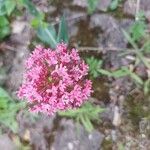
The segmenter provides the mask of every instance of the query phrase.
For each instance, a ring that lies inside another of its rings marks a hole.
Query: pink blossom
[[[87,101],[91,94],[92,90],[92,82],[85,77],[88,73],[88,67],[85,63],[80,57],[77,50],[73,48],[70,52],[67,48],[67,45],[60,43],[56,48],[56,50],[46,49],[40,46],[36,47],[26,62],[26,71],[24,74],[24,79],[23,83],[18,92],[18,97],[21,99],[26,99],[31,105],[30,110],[34,112],[41,112],[49,115],[53,114],[58,111],[63,110],[80,107],[85,101]]]

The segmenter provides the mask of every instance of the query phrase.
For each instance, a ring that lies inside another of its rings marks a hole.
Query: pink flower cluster
[[[86,76],[88,72],[88,67],[85,63],[80,57],[76,49],[68,50],[66,45],[62,43],[57,45],[56,50],[46,49],[40,46],[36,47],[35,49],[28,59],[26,63],[26,71],[24,75],[24,82],[20,88],[18,92],[18,97],[21,99],[26,98],[31,105],[30,110],[36,112],[41,112],[50,115],[60,110],[65,110],[79,107],[87,100],[91,93],[92,83],[91,81],[86,79],[85,75]]]

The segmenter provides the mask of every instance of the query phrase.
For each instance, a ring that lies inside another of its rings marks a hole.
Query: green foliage
[[[126,66],[122,67],[119,69],[115,71],[109,72],[109,75],[110,77],[119,78],[126,76],[128,76],[132,79],[133,79],[134,82],[139,85],[143,85],[143,80],[135,73],[130,70],[126,67],[124,67]]]
[[[25,103],[21,102],[15,102],[8,94],[4,89],[0,87],[0,124],[1,124],[13,131],[15,133],[17,132],[18,126],[16,119],[16,115],[17,113],[20,109],[25,107]]]
[[[147,34],[146,36],[146,23],[144,18],[142,14],[140,12],[139,17],[139,21],[135,22],[133,26],[131,27],[130,32],[131,33],[129,33],[124,30],[123,29],[123,33],[128,42],[129,42],[134,49],[134,50],[130,52],[132,53],[133,51],[135,55],[136,53],[137,58],[149,69],[150,69],[150,64],[145,58],[143,54],[143,53],[145,50],[146,49],[148,53],[149,51],[150,41],[143,38],[146,38]],[[141,41],[141,38],[145,40],[143,41],[146,41],[140,49],[137,42],[139,42],[140,39]]]
[[[57,37],[57,41],[58,43],[64,41],[62,42],[68,43],[69,38],[68,37],[68,33],[67,24],[65,20],[65,19],[64,15],[61,19],[59,26],[58,36]]]
[[[44,13],[40,12],[30,0],[0,0],[0,40],[4,38],[10,34],[10,27],[9,22],[7,18],[7,16],[10,16],[13,11],[18,7],[24,7],[28,10],[31,15],[35,17],[32,22],[32,26],[36,29],[37,35],[40,40],[46,44],[50,45],[53,49],[58,44],[56,43],[63,42],[68,43],[68,36],[67,25],[64,16],[62,17],[60,22],[57,37],[56,34],[55,27],[52,25],[44,21],[44,17],[45,17]]]
[[[32,15],[36,17],[40,17],[41,15],[41,13],[37,10],[35,6],[32,2],[33,1],[27,0],[22,0],[24,5],[30,13]]]
[[[145,23],[140,21],[136,21],[132,26],[130,30],[131,36],[134,41],[139,41],[146,33],[146,24]]]
[[[68,33],[67,24],[65,20],[65,19],[64,15],[61,19],[60,24],[59,22],[58,35],[55,29],[54,25],[52,25],[44,21],[44,14],[37,10],[33,3],[32,3],[28,0],[23,0],[23,1],[26,6],[26,7],[29,11],[35,18],[33,19],[31,25],[32,23],[32,26],[36,31],[38,38],[44,43],[51,46],[53,48],[55,48],[57,44],[57,43],[62,42],[68,43],[69,39],[68,38]]]
[[[112,73],[104,69],[102,69],[102,67],[103,61],[101,60],[99,60],[93,57],[93,56],[91,57],[86,59],[87,64],[89,65],[89,69],[90,75],[91,77],[96,78],[100,76],[101,75],[112,76]]]
[[[102,68],[102,60],[99,60],[93,57],[93,56],[91,57],[86,59],[86,63],[87,62],[89,66],[89,70],[90,74],[93,78],[99,77],[100,75],[104,75],[109,77],[120,78],[125,76],[129,76],[132,80],[133,79],[134,82],[139,85],[143,85],[144,83],[142,79],[135,73],[128,69],[129,68],[124,66],[119,69],[114,71],[110,71],[103,69]]]
[[[1,40],[10,34],[11,30],[10,29],[10,24],[8,20],[11,15],[16,9],[20,11],[24,6],[31,14],[35,16],[39,19],[43,19],[44,17],[43,13],[40,13],[36,8],[33,3],[29,0],[0,0],[0,40]]]
[[[16,9],[18,9],[18,10],[23,7],[23,2],[22,1],[24,0],[0,0],[0,16],[8,16],[6,17],[10,16],[13,12],[15,12]]]
[[[146,27],[147,29],[146,20],[144,14],[141,12],[140,12],[137,17],[138,17],[138,20],[134,22],[134,24],[130,27],[130,31],[131,37],[134,41],[138,41],[146,35]]]
[[[67,111],[63,112],[59,112],[59,115],[64,117],[73,118],[79,123],[82,123],[85,128],[88,132],[91,132],[93,129],[94,128],[92,124],[92,121],[100,121],[100,117],[99,114],[105,111],[104,110],[104,109],[91,103],[87,102],[83,105],[83,106],[77,109],[71,109]]]
[[[149,98],[145,97],[144,98],[142,92],[139,91],[139,93],[136,92],[135,95],[133,92],[132,95],[129,95],[126,100],[124,104],[128,113],[128,118],[131,119],[132,123],[136,126],[134,127],[138,127],[136,128],[139,129],[139,122],[141,122],[141,120],[145,118],[145,119],[149,119],[150,114],[149,111]]]
[[[125,146],[121,143],[116,144],[118,145],[118,150],[125,150]]]
[[[0,0],[0,16],[7,15],[9,16],[15,8],[16,6],[16,1],[14,0]]]
[[[56,40],[56,32],[54,27],[50,25],[44,24],[46,25],[39,25],[37,29],[37,35],[41,41],[42,41],[47,44],[49,44],[53,49],[55,47],[57,43]]]
[[[128,75],[128,73],[127,73],[125,68],[123,67],[119,69],[112,72],[111,75],[112,77],[116,78],[120,78]]]
[[[130,31],[129,33],[124,30],[123,29],[123,33],[125,37],[129,43],[133,48],[133,50],[126,52],[123,55],[129,54],[132,55],[134,54],[136,57],[135,64],[137,67],[140,62],[141,62],[145,65],[146,69],[150,70],[150,64],[145,55],[145,54],[149,54],[150,50],[149,52],[150,46],[150,42],[148,34],[146,32],[147,27],[145,19],[145,16],[141,13],[139,13],[137,17],[138,17],[138,21],[134,21],[136,22],[131,26]],[[139,85],[140,85],[141,88],[143,88],[143,91],[145,95],[149,95],[150,93],[150,81],[148,77],[146,80],[144,80],[139,76],[135,73],[130,70],[126,67],[120,70],[122,70],[123,71],[133,79],[133,81]]]
[[[16,5],[15,1],[11,0],[5,0],[5,6],[6,12],[8,16],[12,13],[16,6]]]
[[[68,35],[67,23],[66,22],[64,16],[61,19],[61,20],[59,24],[58,35],[57,33],[54,26],[48,23],[46,23],[43,21],[41,20],[40,22],[38,19],[34,19],[32,22],[33,28],[34,26],[37,32],[37,35],[41,41],[49,45],[53,48],[55,48],[57,44],[57,43],[62,42],[68,43],[69,40]]]
[[[4,39],[5,37],[9,35],[11,31],[10,26],[9,19],[8,21],[9,17],[15,9],[16,8],[19,1],[19,0],[18,1],[14,0],[0,0],[0,40]]]
[[[10,34],[10,27],[8,19],[4,16],[0,16],[0,40],[1,40]]]
[[[87,0],[88,4],[88,13],[91,14],[95,11],[99,0]]]
[[[113,10],[117,9],[118,5],[124,0],[112,0],[110,7],[111,10]]]
[[[121,69],[112,73],[114,77],[118,77],[127,76],[127,75],[131,77],[133,80],[134,81],[136,81],[134,82],[140,85],[143,85],[143,80],[135,73],[130,70],[126,67],[122,67]]]
[[[147,79],[144,83],[144,94],[146,95],[150,95],[150,79]]]
[[[102,60],[99,60],[95,58],[93,56],[91,57],[86,59],[87,64],[89,65],[89,69],[90,75],[94,78],[98,77],[100,74],[99,70],[102,66]]]
[[[150,69],[150,64],[145,58],[141,52],[143,50],[143,46],[140,50],[138,47],[138,46],[129,34],[130,33],[128,33],[124,30],[122,30],[124,35],[127,40],[131,45],[134,49],[133,51],[140,60],[142,63],[143,61],[143,63],[146,67]]]

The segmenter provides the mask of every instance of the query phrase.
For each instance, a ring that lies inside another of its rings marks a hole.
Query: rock
[[[149,135],[150,137],[150,121],[147,119],[146,118],[142,118],[140,122],[139,121],[139,125],[140,133],[143,134],[148,137]]]
[[[112,30],[107,30],[109,31],[104,34],[104,38],[102,42],[103,43],[103,47],[109,48],[112,49],[110,48],[114,49],[117,48],[115,49],[120,50],[127,47],[127,41],[126,41],[122,32],[122,31],[115,28],[113,29],[112,27]]]
[[[26,22],[24,21],[15,21],[11,24],[12,30],[12,34],[21,34],[25,28],[26,26]]]
[[[60,127],[64,130],[58,130],[56,134],[56,136],[54,142],[52,146],[52,150],[86,150],[99,150],[104,137],[104,135],[99,132],[96,130],[95,130],[91,133],[90,134],[85,131],[83,127],[79,126],[78,127],[80,128],[77,128],[76,124],[71,120],[67,120],[63,119],[60,124]]]
[[[124,13],[131,15],[134,15],[134,17],[136,13],[136,9],[137,5],[135,0],[127,0],[124,4],[124,8],[123,9]],[[150,1],[148,0],[141,0],[140,3],[140,9],[142,12],[143,10],[145,14],[148,19],[150,19]]]
[[[111,3],[111,0],[99,0],[98,4],[97,5],[97,9],[101,11],[107,11],[107,10],[109,7]]]
[[[97,6],[96,9],[102,11],[107,11],[107,10],[109,7],[111,3],[111,0],[98,0]],[[83,8],[87,8],[88,7],[88,3],[87,0],[79,0],[81,1],[77,0],[74,0],[73,3],[73,5],[82,7]]]
[[[10,72],[8,76],[9,80],[8,79],[6,83],[10,90],[14,91],[15,92],[17,91],[19,86],[21,85],[23,78],[23,74],[25,70],[25,65],[24,67],[25,61],[26,59],[29,54],[28,48],[25,46],[21,46],[17,47],[18,51],[16,57],[13,61],[12,63],[13,65]]]
[[[79,12],[74,11],[67,8],[65,9],[63,9],[63,14],[65,14],[65,18],[67,18],[67,23],[69,35],[71,37],[76,35],[78,31],[78,27],[77,22],[81,22],[79,21],[83,18],[86,18],[86,13],[82,12],[79,11]]]
[[[135,71],[136,73],[137,74],[141,77],[145,79],[147,78],[146,66],[145,68],[144,63],[143,65],[142,63],[138,65],[138,68],[137,66]]]
[[[47,138],[49,138],[52,132],[53,126],[53,122],[55,117],[50,117],[42,115],[40,116],[36,116],[39,117],[34,119],[33,116],[27,116],[23,114],[21,114],[18,116],[19,124],[20,124],[19,133],[20,137],[25,141],[30,142],[30,143],[34,148],[35,149],[48,150],[49,142],[48,140],[47,142]],[[32,119],[34,120],[31,120]]]
[[[95,14],[91,16],[90,25],[91,29],[92,28],[100,26],[103,31],[108,30],[110,28],[117,28],[117,20],[111,16],[106,14]]]
[[[133,21],[130,19],[124,19],[119,21],[112,17],[112,16],[104,14],[96,14],[91,17],[91,22],[90,24],[91,28],[100,27],[102,30],[103,34],[100,34],[99,40],[97,42],[100,47],[108,48],[116,49],[118,50],[123,49],[127,47],[127,43],[128,43],[124,36],[121,29],[128,30],[129,26],[131,25]]]
[[[134,0],[127,0],[124,4],[124,9],[123,7],[124,13],[132,15],[135,15],[136,13],[136,1]]]
[[[116,130],[111,130],[111,137],[114,142],[118,141],[117,140],[117,137]]]
[[[48,0],[41,0],[43,1],[39,0],[33,0],[31,1],[35,4],[33,5],[36,5],[37,9],[39,9],[41,12],[46,13],[54,13],[52,12],[56,11],[56,7],[55,7],[51,5],[50,4]]]
[[[127,43],[128,43],[123,34],[122,29],[128,31],[129,27],[131,26],[132,22],[130,19],[126,20],[128,19],[123,19],[123,20],[116,22],[118,21],[114,21],[114,23],[112,23],[112,27],[110,24],[109,28],[106,29],[106,31],[103,36],[105,36],[102,38],[104,38],[102,42],[104,48],[105,47],[116,48],[117,50],[121,50],[127,48]],[[112,20],[113,22],[113,19]]]
[[[77,35],[78,31],[78,27],[74,24],[73,23],[68,25],[69,26],[68,31],[69,29],[68,33],[69,31],[69,36],[72,37],[76,35]]]
[[[117,106],[115,106],[114,109],[114,115],[113,122],[112,122],[114,126],[118,127],[121,123],[121,115],[119,111],[119,107]]]
[[[4,134],[2,135],[0,135],[0,150],[16,150],[16,146],[15,145],[8,136],[9,135]]]
[[[88,5],[87,0],[73,0],[73,5],[83,7],[83,8],[88,7]]]
[[[19,46],[19,44],[25,46],[26,45],[27,47],[30,43],[32,36],[31,27],[28,22],[24,21],[22,21],[19,19],[17,20],[15,22],[14,21],[12,25],[13,31],[13,33],[10,38],[12,43],[18,44],[17,46]]]
[[[47,150],[48,144],[43,133],[44,132],[41,132],[36,129],[33,129],[32,127],[31,132],[31,139],[30,143],[34,146],[35,149]]]
[[[114,106],[111,104],[107,106],[104,112],[101,113],[100,116],[101,117],[103,121],[112,121],[113,119]]]
[[[21,29],[18,28],[19,24],[19,22],[14,24],[18,24],[18,25],[15,25],[13,33],[15,33],[11,35],[11,42],[14,43],[15,43],[15,56],[13,57],[13,61],[11,63],[11,67],[9,71],[8,78],[6,84],[10,90],[16,92],[16,91],[22,82],[23,78],[23,74],[25,69],[25,62],[30,52],[28,48],[28,46],[30,42],[32,36],[31,32],[31,28],[30,28],[29,24],[23,22],[21,26]]]

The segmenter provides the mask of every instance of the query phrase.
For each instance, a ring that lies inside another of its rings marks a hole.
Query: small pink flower
[[[36,47],[26,62],[26,71],[24,75],[24,81],[18,92],[18,97],[21,99],[25,99],[33,106],[29,109],[34,112],[41,112],[46,114],[51,115],[58,111],[62,110],[66,110],[72,108],[77,108],[81,106],[90,96],[92,91],[92,82],[84,77],[88,74],[88,67],[85,63],[80,57],[77,50],[73,49],[70,51],[68,50],[66,45],[62,43],[57,45],[56,50],[46,49],[40,46]]]

